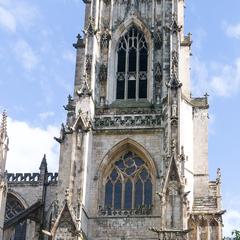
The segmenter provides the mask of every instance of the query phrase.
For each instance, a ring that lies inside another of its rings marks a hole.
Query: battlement
[[[40,173],[7,173],[7,175],[6,175],[8,183],[15,183],[13,184],[22,183],[39,183],[40,181]],[[58,173],[47,173],[47,181],[49,184],[53,183],[57,183],[58,179]]]

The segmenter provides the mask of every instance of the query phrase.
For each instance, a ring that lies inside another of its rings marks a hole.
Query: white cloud
[[[38,57],[37,56],[34,52],[31,47],[25,40],[21,39],[17,41],[13,49],[17,59],[22,65],[25,69],[25,70],[30,71],[34,69],[37,65],[39,61]]]
[[[26,2],[22,0],[0,0],[0,28],[1,26],[10,31],[15,33],[20,26],[22,30],[23,29],[28,30],[35,25],[36,21],[36,20],[40,18],[40,15],[38,9],[33,5],[28,2]]]
[[[0,6],[0,26],[4,27],[6,29],[11,32],[15,32],[16,30],[16,22],[15,18],[11,12],[6,9],[4,9],[4,8]]]
[[[49,171],[58,171],[58,158],[59,150],[58,152],[59,145],[54,141],[53,137],[59,135],[59,129],[54,126],[48,126],[44,129],[37,127],[31,127],[27,122],[13,120],[9,117],[8,126],[8,134],[10,139],[9,150],[7,160],[7,170],[10,172],[28,172],[39,171],[39,167],[43,156],[45,154],[47,155],[48,167]]]
[[[226,194],[228,195],[227,197],[225,192],[225,199],[223,199],[225,204],[223,209],[227,209],[227,211],[223,216],[223,225],[224,223],[223,233],[225,237],[230,237],[233,230],[239,230],[240,228],[240,198],[231,194]]]
[[[39,114],[40,119],[43,121],[49,118],[50,117],[54,116],[56,114],[54,112],[50,111],[46,112],[43,112]]]
[[[233,38],[240,39],[240,23],[233,25],[228,24],[224,23],[224,28],[227,35],[228,36]]]
[[[197,58],[193,56],[192,63],[192,73],[193,85],[192,89],[194,94],[198,95],[202,95],[206,92],[210,93],[210,95],[225,96],[229,96],[238,93],[240,90],[240,58],[237,58],[232,64],[210,63],[206,63],[202,62]]]
[[[240,211],[234,210],[232,209],[227,211],[224,217],[224,228],[223,230],[224,236],[229,237],[230,237],[233,230],[239,230],[240,224]]]

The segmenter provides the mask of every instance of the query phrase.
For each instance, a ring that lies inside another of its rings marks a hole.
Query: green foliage
[[[232,234],[234,238],[234,240],[240,240],[240,231],[238,230],[234,230],[232,233]]]

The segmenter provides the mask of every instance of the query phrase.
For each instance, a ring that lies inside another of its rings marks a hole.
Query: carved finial
[[[65,200],[68,201],[70,200],[70,189],[68,188],[66,188],[65,193]]]
[[[4,110],[2,114],[2,118],[0,130],[1,138],[4,138],[5,135],[6,137],[7,133],[7,112]]]
[[[82,36],[79,34],[75,37],[77,38],[77,42],[73,44],[73,47],[77,49],[80,48],[84,48],[85,46],[85,44],[84,44]]]
[[[208,104],[208,100],[209,94],[206,92],[204,96],[206,101],[206,104]]]
[[[171,148],[173,155],[176,151],[176,141],[177,140],[173,139],[171,141]]]
[[[44,155],[41,162],[40,169],[40,170],[45,169],[47,169],[47,165],[46,154],[44,154]]]
[[[217,170],[217,178],[216,179],[217,183],[220,183],[221,181],[221,170],[219,167]]]

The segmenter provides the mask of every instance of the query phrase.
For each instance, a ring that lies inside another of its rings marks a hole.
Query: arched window
[[[153,188],[152,179],[148,168],[144,160],[139,157],[138,155],[131,151],[127,151],[118,159],[114,163],[111,169],[109,175],[105,179],[105,208],[114,209],[138,209],[144,207],[151,208],[152,202],[152,196]]]
[[[147,98],[147,76],[148,54],[148,50],[144,35],[135,27],[131,27],[127,33],[122,37],[120,38],[117,51],[118,58],[117,73],[117,90],[116,99],[142,99]]]
[[[5,222],[7,222],[23,211],[25,209],[21,202],[13,195],[12,194],[8,194],[7,199],[5,213]],[[14,234],[12,239],[15,240],[25,240],[26,238],[26,221],[24,221],[15,226]]]

